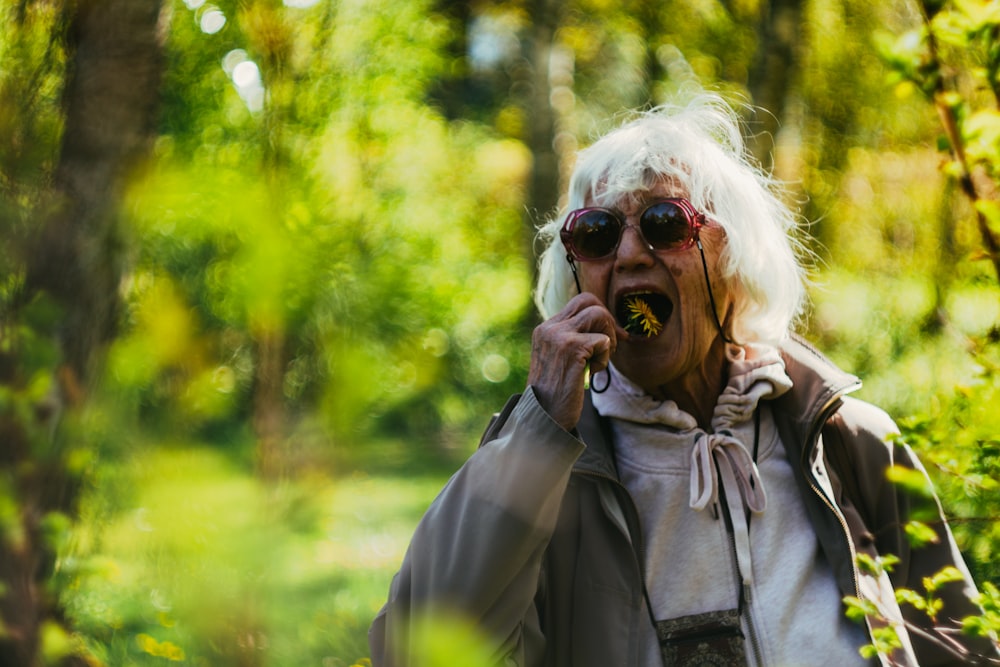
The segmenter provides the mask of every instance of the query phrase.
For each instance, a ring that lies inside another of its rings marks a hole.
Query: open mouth
[[[650,338],[659,335],[673,310],[673,303],[666,295],[651,292],[638,292],[623,295],[619,300],[616,309],[616,315],[619,325],[631,335]]]

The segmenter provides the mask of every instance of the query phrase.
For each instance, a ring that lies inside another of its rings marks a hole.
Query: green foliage
[[[873,602],[853,596],[847,596],[843,601],[846,606],[846,614],[849,619],[856,622],[863,622],[866,617],[875,615],[879,612]]]
[[[885,655],[891,654],[895,650],[902,647],[902,643],[894,626],[885,626],[876,628],[872,631],[873,639],[873,643],[869,645],[863,646],[860,650],[860,654],[867,659],[873,659],[880,654]]]
[[[880,45],[884,60],[890,65],[893,81],[916,86],[934,104],[941,120],[943,133],[938,146],[948,151],[950,160],[941,170],[957,183],[977,214],[978,232],[985,252],[979,256],[992,262],[996,278],[1000,281],[1000,245],[997,228],[991,227],[990,202],[1000,171],[1000,156],[994,142],[1000,134],[1000,116],[994,111],[1000,99],[1000,81],[996,78],[1000,65],[1000,13],[993,4],[979,0],[962,0],[925,7],[924,23],[902,39],[880,38]]]
[[[933,528],[922,522],[915,520],[910,520],[904,527],[909,542],[912,548],[916,548],[938,542],[939,538]]]
[[[860,647],[859,652],[865,659],[873,659],[881,655],[890,655],[895,650],[902,647],[902,643],[894,626],[890,625],[881,625],[874,628],[872,632],[872,643]],[[843,599],[846,617],[856,623],[863,624],[868,619],[876,619],[884,621],[875,605],[872,601],[852,596],[848,596]],[[864,563],[859,559],[858,565],[864,568],[872,565],[872,563]]]
[[[934,594],[945,584],[963,580],[963,574],[953,567],[946,567],[931,577],[925,577],[922,581],[925,593],[922,595],[910,589],[896,589],[896,598],[898,602],[908,604],[925,613],[932,621],[936,621],[938,613],[944,608],[944,602]]]
[[[411,641],[411,657],[416,663],[430,667],[449,667],[455,664],[456,656],[461,656],[462,664],[472,667],[489,667],[496,664],[496,659],[490,646],[483,636],[480,630],[467,620],[441,615],[422,619],[414,625]]]
[[[993,556],[995,541],[1000,535],[997,519],[1000,509],[995,492],[1000,484],[1000,443],[996,437],[1000,424],[1000,417],[992,407],[1000,397],[1000,344],[992,342],[982,344],[974,358],[977,363],[977,373],[931,408],[901,421],[903,439],[914,448],[928,465],[942,501],[954,516],[952,526],[959,542],[971,557],[971,565],[979,581],[996,581],[998,574]]]
[[[907,468],[901,466],[893,465],[886,472],[886,476],[889,481],[903,488],[911,494],[915,496],[926,498],[933,497],[933,489],[929,484],[920,471]]]
[[[963,631],[977,636],[996,637],[1000,630],[1000,591],[993,583],[986,582],[981,585],[981,590],[976,601],[984,612],[980,615],[967,618],[963,620]]]
[[[873,576],[878,577],[885,573],[892,572],[895,565],[899,564],[899,558],[892,554],[888,554],[880,556],[874,558],[860,552],[856,557],[856,564],[860,570]]]
[[[863,623],[868,619],[875,621],[873,632],[873,642],[860,648],[861,655],[866,658],[874,658],[880,654],[889,655],[895,650],[903,646],[895,627],[881,614],[873,601],[852,596],[844,597],[846,617],[857,623]],[[954,567],[948,566],[931,576],[922,578],[923,592],[905,588],[895,589],[895,599],[901,605],[908,605],[927,615],[932,622],[936,621],[938,615],[944,608],[944,602],[936,594],[947,584],[963,580],[963,574]],[[874,559],[864,554],[859,554],[856,560],[858,567],[864,572],[876,577],[892,571],[892,566],[898,563],[899,558],[889,555]],[[971,632],[981,631],[985,634],[989,632],[990,623],[986,614],[965,619],[962,624]],[[987,590],[995,592],[996,588],[989,584]]]
[[[1000,367],[997,363],[1000,345],[993,339],[968,339],[974,345],[974,374],[950,393],[939,393],[931,406],[900,422],[902,433],[899,441],[913,447],[928,466],[940,500],[951,515],[950,522],[981,590],[978,601],[984,612],[961,620],[966,633],[995,637],[997,629],[997,591],[995,583],[998,574],[993,553],[998,535],[998,509],[995,491],[1000,480],[996,434],[1000,418],[990,406],[996,405],[1000,388]],[[947,584],[962,580],[962,574],[952,566],[922,579],[922,590],[900,588],[895,591],[897,602],[915,609],[933,621],[946,609],[938,593]],[[922,516],[920,499],[928,500],[930,491],[920,472],[894,467],[889,470],[889,480],[907,490],[915,500],[914,516]],[[890,625],[878,630],[873,642],[862,650],[862,654],[870,657],[898,647],[898,637]],[[938,539],[936,531],[915,519],[904,528],[914,550]],[[864,571],[877,576],[898,560],[891,555],[873,559],[861,554],[857,564]],[[883,620],[869,601],[846,599],[849,618],[860,620],[866,616]]]
[[[59,137],[62,122],[58,101],[62,90],[62,69],[65,57],[61,40],[52,38],[64,31],[63,18],[57,3],[2,1],[0,5],[0,18],[6,28],[0,38],[0,60],[4,65],[0,72],[0,99],[5,100],[0,110],[0,190],[4,195],[0,200],[0,227],[6,234],[23,229],[25,218],[43,180],[53,167],[53,152]],[[8,265],[0,264],[5,274]]]
[[[136,240],[143,249],[131,284],[133,327],[112,353],[112,369],[141,403],[188,415],[194,425],[243,418],[259,382],[260,344],[276,336],[287,371],[280,384],[289,403],[320,410],[322,427],[336,440],[350,440],[394,421],[380,418],[418,402],[440,416],[435,429],[464,428],[517,383],[515,349],[499,335],[521,319],[527,306],[529,272],[520,252],[519,187],[529,160],[520,144],[493,138],[484,128],[448,123],[421,102],[428,85],[439,73],[442,26],[418,4],[348,4],[297,11],[251,8],[217,35],[204,36],[183,23],[173,46],[221,88],[199,96],[205,77],[184,95],[170,91],[192,83],[189,75],[169,81],[168,100],[198,100],[189,121],[207,128],[180,127],[162,139],[156,163],[134,187],[129,200]],[[221,64],[226,48],[243,48],[247,59],[257,58],[264,86],[293,86],[300,94],[268,98],[270,104],[255,113],[227,86]],[[481,408],[442,410],[470,390],[485,397]],[[208,132],[213,141],[193,147],[189,138]],[[277,73],[265,69],[271,58],[284,58]],[[371,53],[374,44],[393,53],[390,58]]]
[[[871,335],[859,329],[855,347],[845,347],[847,365],[863,373],[871,399],[897,415],[911,415],[901,420],[902,441],[912,445],[927,465],[960,544],[966,552],[978,582],[996,581],[991,548],[997,536],[996,508],[989,500],[998,473],[991,453],[999,422],[989,407],[997,401],[996,284],[982,262],[961,262],[961,257],[990,258],[977,247],[990,247],[993,204],[982,196],[982,177],[995,176],[994,113],[981,105],[991,105],[996,54],[995,13],[988,2],[940,3],[927,10],[924,24],[903,30],[876,32],[875,43],[888,69],[888,80],[900,97],[919,89],[937,108],[943,136],[940,146],[951,153],[941,170],[944,179],[955,179],[979,220],[968,220],[969,208],[956,207],[960,220],[953,224],[947,187],[912,189],[905,200],[891,200],[883,213],[880,201],[871,201],[877,220],[901,220],[910,230],[902,235],[898,222],[892,232],[895,241],[888,264],[901,267],[895,260],[903,249],[917,265],[938,264],[919,290],[882,296],[859,284],[851,293],[865,302],[852,310],[884,313],[891,326],[878,327],[877,346],[870,346]],[[943,202],[921,201],[918,211],[942,211],[940,226],[911,224],[913,212],[898,214],[923,198],[945,195]],[[894,468],[890,479],[925,497],[927,492],[920,475]],[[917,522],[907,526],[907,534],[915,546],[935,538],[929,528]],[[935,612],[930,598],[901,593],[912,601],[922,600],[921,610]],[[902,183],[927,183],[934,175],[904,178]],[[866,270],[875,276],[887,273],[875,262]],[[869,235],[861,243],[879,248]],[[830,321],[843,317],[830,311]],[[833,341],[834,356],[841,342]],[[918,164],[934,164],[925,157]],[[886,264],[885,254],[875,261]],[[927,335],[943,330],[944,336]],[[900,312],[900,305],[913,310]]]
[[[159,125],[151,160],[131,176],[120,213],[128,262],[120,334],[108,351],[104,385],[84,410],[67,416],[63,448],[52,448],[44,408],[57,385],[59,309],[43,298],[19,304],[25,277],[18,252],[56,165],[62,122],[64,3],[0,0],[0,229],[12,242],[0,250],[0,353],[18,358],[16,378],[0,386],[0,415],[34,429],[32,465],[50,464],[85,491],[82,522],[62,509],[44,513],[41,538],[60,554],[50,588],[65,599],[73,631],[48,623],[41,634],[46,661],[82,654],[96,664],[364,664],[366,626],[378,608],[413,527],[450,470],[470,452],[488,415],[525,384],[532,261],[522,217],[533,156],[522,142],[532,124],[522,105],[530,93],[531,12],[523,3],[433,3],[428,0],[171,2]],[[1000,463],[996,281],[990,276],[980,223],[1000,230],[1000,207],[987,196],[956,206],[952,192],[970,172],[996,178],[1000,121],[993,104],[1000,65],[995,2],[924,2],[927,21],[919,26],[897,3],[803,2],[798,47],[774,166],[817,222],[810,230],[820,241],[807,334],[866,383],[861,395],[903,418],[901,441],[915,447],[927,466],[983,592],[984,615],[967,621],[970,631],[997,631],[998,467]],[[549,68],[558,132],[554,147],[563,161],[626,108],[655,103],[697,81],[744,100],[768,2],[618,3],[589,0],[562,4]],[[487,661],[473,630],[457,619],[436,619],[420,642],[428,664]],[[0,537],[13,544],[26,540],[16,476],[0,469]],[[950,153],[943,170],[933,149],[940,110],[954,121],[938,145],[963,151],[965,163]],[[936,614],[935,577],[921,592],[900,591],[901,601]],[[906,530],[915,547],[936,538],[930,527],[914,520]],[[893,480],[926,494],[922,477],[894,468]],[[279,452],[277,473],[262,476],[265,442]],[[900,640],[886,628],[869,650],[888,651]],[[876,573],[894,566],[890,556],[861,564]],[[861,600],[847,603],[855,617],[874,611]],[[496,59],[468,56],[490,46]]]
[[[321,664],[324,660],[347,665],[367,654],[365,628],[384,600],[386,585],[416,521],[440,486],[439,478],[380,478],[359,474],[338,480],[320,474],[275,488],[202,445],[159,446],[144,442],[144,452],[102,472],[103,487],[113,489],[109,475],[129,480],[130,491],[91,497],[83,509],[85,522],[75,535],[76,546],[59,567],[68,612],[90,652],[104,664],[157,665],[164,659],[201,664]]]
[[[846,617],[855,622],[862,623],[867,619],[875,622],[872,643],[861,647],[860,654],[867,658],[874,658],[880,654],[888,655],[902,646],[897,630],[879,611],[874,602],[852,596],[844,597]],[[923,592],[901,587],[895,590],[896,601],[901,605],[908,605],[925,615],[933,622],[937,621],[938,614],[944,610],[944,602],[936,595],[946,584],[963,581],[964,575],[954,567],[948,566],[922,580]],[[984,613],[962,619],[963,632],[984,636],[994,636],[997,629],[997,588],[987,581],[977,599]],[[888,563],[899,562],[894,556],[876,559],[860,554],[856,561],[861,570],[875,576],[892,570]]]

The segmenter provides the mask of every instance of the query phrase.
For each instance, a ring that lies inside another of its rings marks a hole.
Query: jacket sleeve
[[[938,593],[943,605],[935,622],[924,612],[909,604],[899,605],[908,626],[913,648],[922,666],[976,664],[975,656],[998,658],[996,647],[989,640],[961,635],[960,629],[962,618],[982,613],[973,600],[977,589],[957,545],[925,469],[911,448],[897,438],[899,431],[892,419],[880,409],[849,397],[835,419],[853,468],[862,512],[879,555],[893,554],[901,559],[889,575],[894,589],[906,588],[924,594],[924,579],[933,576],[946,567],[954,567],[961,576],[958,580],[946,584]],[[892,465],[918,473],[929,493],[923,498],[889,480],[886,472]],[[904,527],[912,520],[918,520],[935,530],[935,539],[918,547],[911,546]]]
[[[584,443],[557,425],[542,409],[529,386],[504,419],[491,425],[485,440],[494,432],[497,437],[484,442],[447,484],[418,524],[400,569],[390,585],[389,599],[374,621],[368,634],[374,667],[398,667],[419,662],[413,658],[417,628],[424,619],[445,616],[471,623],[487,640],[498,664],[525,665],[540,646],[541,639],[534,608],[543,555],[553,532],[573,464],[584,449]]]

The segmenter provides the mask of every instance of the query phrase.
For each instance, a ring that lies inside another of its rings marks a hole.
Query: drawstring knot
[[[699,511],[711,505],[715,508],[718,502],[720,481],[732,527],[738,565],[744,588],[748,590],[753,580],[748,524],[744,517],[747,511],[761,513],[766,509],[766,496],[757,466],[743,444],[727,431],[708,434],[703,432],[697,437],[692,453],[690,507]]]
[[[691,485],[691,495],[690,506],[696,510],[702,510],[710,504],[716,504],[718,500],[718,482],[721,478],[727,498],[741,499],[742,505],[752,512],[761,513],[766,509],[766,497],[757,467],[744,445],[727,431],[709,434],[702,432],[698,436],[692,450]]]

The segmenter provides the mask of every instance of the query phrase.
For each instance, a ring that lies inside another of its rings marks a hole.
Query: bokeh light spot
[[[508,360],[501,355],[494,353],[487,356],[484,360],[481,367],[481,371],[484,378],[491,382],[496,383],[503,382],[509,376],[510,370],[510,365]]]
[[[226,24],[226,18],[224,13],[216,7],[210,7],[200,16],[199,24],[202,31],[207,34],[214,34],[219,32]]]
[[[232,78],[235,85],[239,88],[251,88],[260,85],[260,76],[259,69],[253,61],[245,60],[234,67],[232,74]]]

